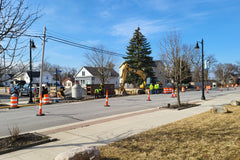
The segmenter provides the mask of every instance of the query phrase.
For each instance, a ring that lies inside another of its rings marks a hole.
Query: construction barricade
[[[196,89],[198,91],[200,91],[200,89],[198,85]]]
[[[163,88],[163,93],[166,94],[167,92],[167,88]]]
[[[11,102],[10,108],[18,108],[18,99],[17,95],[13,94],[10,99],[10,104]]]
[[[211,85],[207,85],[207,89],[209,90],[213,89],[211,87]]]
[[[49,104],[50,103],[50,99],[48,94],[44,94],[43,103],[45,104]]]
[[[182,87],[182,92],[185,92],[185,87]]]
[[[166,94],[171,94],[173,89],[174,88],[163,88],[163,93]]]

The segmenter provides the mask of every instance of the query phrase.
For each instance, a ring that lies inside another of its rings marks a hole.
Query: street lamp
[[[202,47],[202,95],[201,100],[205,100],[204,89],[204,58],[203,43],[203,38],[202,41],[197,41],[196,45],[194,49],[198,50],[199,48],[200,50],[198,43],[198,42],[201,43]]]
[[[29,70],[30,76],[30,89],[29,94],[30,98],[29,96],[29,103],[28,101],[29,104],[33,103],[32,96],[32,49],[35,49],[36,47],[33,40],[30,39],[30,67],[29,65],[30,71]]]

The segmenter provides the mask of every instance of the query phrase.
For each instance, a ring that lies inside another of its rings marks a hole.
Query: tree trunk
[[[177,95],[178,107],[181,107],[180,94],[180,85],[181,84],[177,83]]]

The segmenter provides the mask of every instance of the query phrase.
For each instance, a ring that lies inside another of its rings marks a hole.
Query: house
[[[53,80],[53,76],[48,72],[43,72],[42,83],[44,84],[48,83],[52,83],[56,81]],[[26,83],[30,83],[30,71],[26,71],[28,72],[24,72],[14,79],[20,80],[24,80]],[[32,83],[39,83],[40,79],[40,71],[33,71],[32,74]]]
[[[14,75],[12,74],[0,74],[0,86],[10,86],[10,83]]]
[[[62,81],[62,85],[66,88],[68,88],[72,87],[74,83],[72,82],[74,82],[73,78],[67,78]]]
[[[163,86],[166,86],[167,85],[167,81],[163,71],[164,69],[164,65],[162,61],[160,60],[156,60],[155,62],[154,60],[153,70],[155,74],[156,79],[157,77],[157,82],[162,82]]]
[[[164,69],[164,65],[163,65],[162,61],[158,60],[156,61],[154,61],[154,63],[152,67],[155,74],[155,75],[157,82],[162,82],[163,86],[167,83],[166,79],[163,72],[161,71]],[[119,70],[119,76],[120,74],[119,80],[121,84],[122,82],[122,76],[123,66],[124,62],[120,65]],[[125,84],[125,87],[128,88],[132,88],[132,86],[128,84]]]
[[[100,84],[101,82],[98,75],[99,75],[98,68],[96,67],[92,67],[84,66],[76,73],[75,78],[75,80],[79,82],[81,86],[81,87],[85,88],[86,86],[86,84]],[[106,81],[105,80],[105,84],[114,84],[115,88],[118,88],[119,86],[119,74],[113,69],[112,68],[108,74],[110,74],[109,75]]]

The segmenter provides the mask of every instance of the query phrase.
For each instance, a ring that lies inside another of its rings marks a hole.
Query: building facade
[[[75,78],[75,80],[78,81],[81,86],[81,87],[85,88],[87,84],[100,84],[101,82],[99,76],[98,68],[96,67],[92,67],[84,66],[76,73]],[[110,74],[106,77],[108,77],[105,82],[105,84],[114,84],[114,85],[116,89],[119,85],[119,81],[118,77],[119,77],[118,73],[113,69],[107,74]]]

